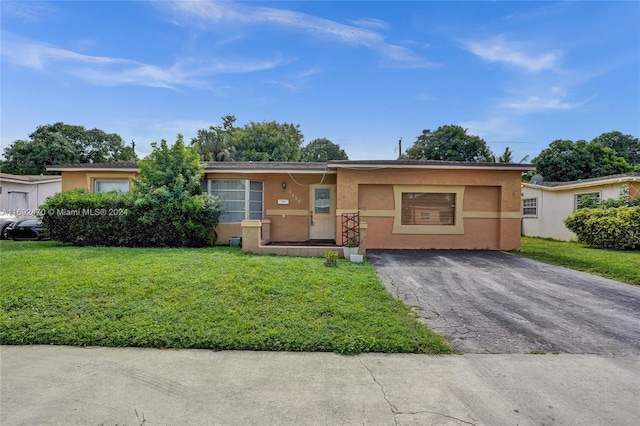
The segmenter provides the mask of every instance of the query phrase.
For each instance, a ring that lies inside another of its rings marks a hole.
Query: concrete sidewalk
[[[0,424],[7,425],[250,425],[254,424],[385,425],[640,425],[640,356],[553,355],[480,355],[442,356],[367,354],[356,356],[343,356],[330,353],[295,353],[117,348],[86,348],[51,346],[1,346],[0,351],[1,393]]]

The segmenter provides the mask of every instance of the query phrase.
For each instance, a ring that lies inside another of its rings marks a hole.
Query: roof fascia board
[[[53,166],[51,167],[46,167],[46,170],[50,171],[65,172],[73,171],[74,172],[135,172],[139,172],[139,168],[129,168],[107,167],[57,167]]]
[[[629,177],[625,177],[602,180],[598,181],[584,182],[574,183],[565,185],[551,186],[537,185],[526,182],[523,182],[522,185],[527,188],[538,189],[549,191],[559,191],[592,187],[595,187],[605,185],[609,185],[619,183],[633,182],[640,181],[640,177],[635,177],[631,176]]]
[[[205,169],[205,173],[221,173],[244,174],[311,174],[335,174],[338,173],[334,170],[302,170],[280,169]]]
[[[535,170],[535,165],[503,166],[480,166],[458,165],[412,165],[390,164],[338,164],[330,163],[328,167],[339,169],[368,170],[389,169],[420,169],[443,170],[499,170],[524,171]]]
[[[252,169],[210,168],[205,168],[204,173],[223,173],[246,174],[254,174],[258,173],[265,174],[280,174],[284,173],[295,174],[335,174],[336,170],[324,169],[308,169],[304,170],[294,169]],[[68,172],[131,172],[138,173],[140,168],[87,167],[57,167],[47,167],[47,171]]]
[[[57,176],[57,178],[45,179],[19,179],[3,177],[0,177],[0,181],[3,182],[21,184],[31,184],[29,185],[48,183],[56,183],[61,181],[61,176]]]

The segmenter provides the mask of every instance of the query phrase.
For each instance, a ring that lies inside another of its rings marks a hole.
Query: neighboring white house
[[[631,173],[567,182],[542,182],[538,184],[528,183],[522,183],[522,234],[526,236],[550,238],[568,241],[576,239],[576,236],[563,225],[563,219],[572,214],[578,207],[582,196],[592,196],[602,201],[612,198],[618,198],[624,187],[628,185],[630,198],[640,198],[640,173]]]
[[[61,191],[61,176],[29,175],[16,175],[0,173],[0,212],[14,215],[20,218],[35,217],[38,207],[50,196]]]

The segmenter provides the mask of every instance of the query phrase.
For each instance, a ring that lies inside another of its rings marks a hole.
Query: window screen
[[[238,223],[246,219],[263,219],[263,182],[259,181],[239,180],[209,180],[209,194],[219,197],[223,204],[225,212],[220,219],[220,223]]]

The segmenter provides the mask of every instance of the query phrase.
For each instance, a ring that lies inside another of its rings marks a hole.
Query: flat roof
[[[563,182],[543,182],[536,184],[529,182],[523,182],[522,185],[529,188],[535,188],[553,191],[584,187],[589,187],[607,184],[629,182],[640,181],[640,173],[634,172],[623,174],[611,175],[593,178]]]
[[[61,181],[61,175],[17,175],[4,173],[0,173],[0,180],[4,181],[20,183],[40,183],[57,182]]]
[[[431,169],[479,169],[502,170],[517,170],[524,171],[535,170],[536,166],[532,164],[514,163],[471,162],[455,161],[414,160],[334,160],[328,162],[328,167],[333,168],[360,169],[367,169],[374,170],[384,168],[408,168]]]
[[[323,162],[209,162],[205,164],[205,172],[213,172],[222,171],[236,173],[249,173],[253,172],[270,173],[277,173],[281,172],[294,173],[335,173],[335,171],[327,169],[327,163]]]
[[[435,169],[478,169],[501,170],[517,170],[524,171],[535,170],[535,165],[530,164],[512,163],[459,162],[453,161],[406,160],[335,160],[327,162],[210,162],[204,163],[206,173],[221,171],[240,173],[258,172],[267,173],[273,172],[314,173],[331,172],[340,168],[347,169],[372,170],[388,168]],[[135,172],[139,170],[136,162],[115,162],[113,163],[90,163],[47,166],[48,171],[124,171]]]
[[[137,172],[139,169],[136,162],[112,162],[110,163],[83,163],[69,164],[46,166],[46,170],[51,171],[102,171],[122,171]]]

